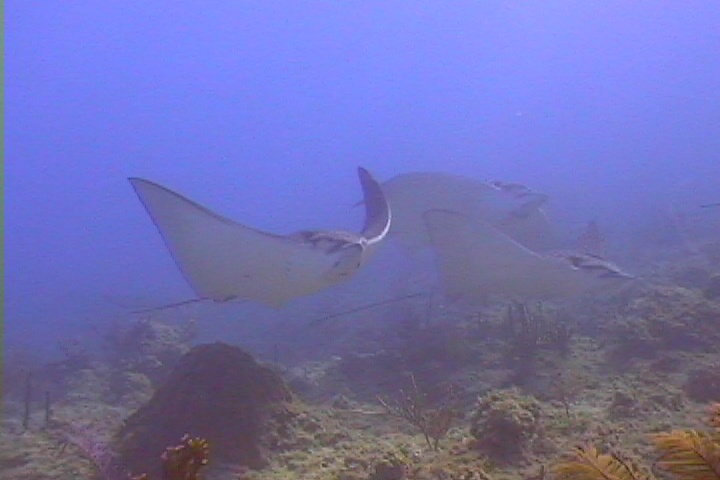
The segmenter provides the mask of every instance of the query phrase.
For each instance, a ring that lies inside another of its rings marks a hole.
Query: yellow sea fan
[[[679,480],[720,480],[720,443],[710,433],[691,431],[675,431],[657,434],[651,436],[654,445],[661,455],[658,461],[658,465],[670,472]]]
[[[575,458],[571,460],[555,464],[552,468],[553,480],[650,480],[647,476],[642,474],[630,465],[615,456],[607,454],[600,454],[597,449],[591,446],[585,447],[577,447],[575,450]]]

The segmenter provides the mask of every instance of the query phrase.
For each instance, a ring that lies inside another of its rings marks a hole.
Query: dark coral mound
[[[123,462],[134,472],[156,472],[160,456],[167,446],[185,435],[206,438],[212,450],[213,461],[227,461],[258,468],[265,464],[264,447],[271,447],[286,430],[288,420],[292,417],[287,404],[293,400],[291,394],[281,378],[271,370],[258,364],[251,355],[235,347],[220,342],[196,347],[182,357],[168,379],[147,403],[130,416],[119,434],[119,445]]]
[[[688,372],[686,381],[683,388],[687,396],[692,399],[699,402],[709,402],[720,398],[720,365],[713,365],[695,369]]]

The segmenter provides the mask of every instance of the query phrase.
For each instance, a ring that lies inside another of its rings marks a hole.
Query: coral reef
[[[144,478],[275,480],[542,480],[546,479],[613,480],[718,480],[715,469],[720,433],[720,406],[714,407],[710,430],[696,404],[720,399],[720,304],[709,289],[718,265],[668,260],[652,267],[651,282],[639,282],[615,295],[583,299],[580,303],[489,305],[479,310],[430,309],[421,301],[411,311],[396,309],[392,317],[368,315],[367,322],[329,322],[321,328],[298,325],[291,336],[303,330],[298,351],[289,341],[271,369],[256,363],[251,356],[227,344],[205,345],[189,351],[195,328],[190,324],[149,320],[124,323],[108,336],[109,346],[102,354],[65,343],[62,360],[49,366],[23,355],[10,355],[0,449],[0,478],[11,480],[106,478],[127,479],[126,471],[149,474]],[[308,342],[337,334],[343,346],[330,353]],[[558,466],[543,471],[563,451],[573,451],[564,471]],[[293,396],[279,375],[291,380]],[[676,281],[684,287],[658,283]]]
[[[706,402],[720,398],[720,361],[718,364],[694,369],[688,372],[683,388],[687,396],[692,399],[699,402]]]
[[[479,399],[474,412],[471,417],[470,433],[477,441],[477,446],[492,459],[503,462],[522,454],[534,437],[540,433],[540,404],[532,397],[523,395],[515,389],[508,389],[488,393]]]
[[[179,360],[181,356],[190,350],[190,344],[197,334],[194,322],[173,324],[152,320],[142,320],[127,324],[118,324],[105,335],[112,357],[112,362],[121,366],[121,371],[138,373],[147,376],[155,385],[166,377]]]
[[[552,471],[554,480],[651,480],[650,476],[640,470],[633,464],[615,455],[607,454],[601,454],[594,446],[576,447],[573,459],[565,462],[560,462],[554,465]]]
[[[198,438],[192,438],[186,435],[181,440],[181,444],[166,448],[160,458],[162,466],[163,478],[166,480],[199,480],[199,471],[209,463],[209,445],[206,439]],[[145,474],[130,478],[133,480],[149,480],[149,476]]]
[[[454,393],[451,388],[442,403],[437,408],[432,408],[427,405],[426,396],[419,391],[414,375],[411,375],[412,385],[412,390],[409,394],[401,390],[401,399],[395,404],[391,404],[386,400],[379,398],[381,404],[389,414],[407,421],[422,433],[428,446],[437,451],[440,440],[446,436],[451,425],[453,418],[457,416]]]
[[[705,297],[709,299],[716,300],[720,299],[720,274],[713,274],[708,280],[703,292]]]
[[[636,399],[629,393],[621,390],[617,390],[613,394],[611,403],[608,409],[609,415],[613,418],[619,418],[630,417],[637,414],[640,407]]]
[[[67,424],[58,427],[53,433],[59,437],[61,448],[60,453],[64,453],[67,446],[71,445],[79,451],[80,455],[89,460],[101,477],[106,480],[124,480],[128,476],[108,441],[104,437],[106,432],[100,431],[97,425],[85,424]]]
[[[530,359],[542,348],[556,351],[561,354],[566,354],[569,350],[572,333],[569,320],[562,315],[559,311],[541,303],[529,304],[517,302],[513,302],[508,305],[504,327],[511,354],[523,361]]]
[[[390,453],[374,464],[373,471],[368,478],[368,480],[401,480],[406,477],[409,463],[408,459],[394,453]]]
[[[611,356],[621,362],[631,358],[653,357],[666,350],[713,351],[720,342],[720,305],[710,301],[697,291],[680,287],[664,286],[654,286],[644,294],[633,300],[616,320],[606,327],[605,335],[613,346]]]
[[[720,402],[711,406],[708,422],[711,429],[706,431],[688,430],[677,430],[666,433],[655,434],[651,438],[655,447],[660,453],[660,457],[657,462],[662,469],[671,473],[677,480],[720,480]]]
[[[691,430],[674,430],[669,432],[653,434],[650,438],[659,456],[655,463],[659,468],[668,473],[676,480],[720,480],[720,404],[712,404],[709,422],[710,429],[705,431]],[[601,453],[593,446],[576,447],[572,459],[556,463],[552,469],[553,477],[557,480],[652,480],[654,476],[644,471],[633,462],[622,457],[617,453]]]
[[[257,469],[267,463],[263,449],[272,446],[287,430],[287,424],[295,414],[288,408],[292,400],[291,394],[280,377],[271,370],[260,365],[248,354],[235,347],[220,343],[197,346],[182,358],[168,379],[146,404],[128,418],[118,437],[122,459],[134,472],[145,471],[154,476],[158,454],[175,439],[186,434],[206,438],[213,446],[213,456],[220,460],[233,460]]]
[[[341,383],[352,386],[356,398],[372,402],[379,395],[391,395],[396,392],[398,384],[406,383],[408,372],[413,371],[419,382],[435,384],[449,380],[452,374],[462,370],[465,366],[482,357],[481,346],[470,336],[466,330],[445,324],[437,324],[413,329],[399,337],[388,339],[383,349],[368,353],[356,353],[350,352],[338,357],[336,362],[329,366],[326,380],[334,385]]]

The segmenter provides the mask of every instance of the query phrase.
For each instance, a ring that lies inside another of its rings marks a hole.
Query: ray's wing
[[[562,295],[572,286],[573,277],[572,268],[552,259],[548,259],[529,250],[486,222],[448,210],[430,210],[423,215],[437,256],[446,294],[450,300],[460,300],[470,303],[482,303],[493,295],[517,297],[528,299],[545,298]]]
[[[498,228],[504,233],[523,246],[535,252],[544,252],[556,248],[558,241],[556,237],[556,233],[543,209],[535,209],[526,216],[520,218],[511,214],[498,224]]]
[[[546,249],[553,244],[552,230],[544,213],[540,208],[548,199],[547,195],[534,192],[522,185],[497,182],[487,182],[452,174],[437,172],[413,172],[398,175],[383,183],[383,189],[388,198],[393,214],[391,234],[405,247],[412,251],[432,243],[422,214],[430,210],[448,210],[463,214],[476,221],[483,221],[500,230],[521,244],[533,249]]]
[[[389,201],[393,216],[390,235],[406,248],[413,251],[431,243],[422,215],[428,210],[441,209],[463,212],[476,212],[480,215],[490,215],[489,210],[496,207],[492,200],[499,197],[493,187],[482,182],[456,175],[438,172],[410,172],[395,176],[383,183],[382,188]]]
[[[131,177],[130,182],[161,234],[176,263],[198,297],[222,301],[233,299],[253,300],[276,307],[292,298],[316,292],[350,274],[353,266],[359,266],[362,250],[358,244],[329,252],[320,245],[259,231],[223,217],[172,191],[147,180]]]

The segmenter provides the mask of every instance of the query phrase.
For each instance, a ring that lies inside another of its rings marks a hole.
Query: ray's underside
[[[158,184],[138,178],[131,178],[130,182],[161,234],[176,263],[198,297],[217,301],[240,300],[252,300],[278,308],[290,299],[313,293],[351,277],[362,264],[366,244],[380,242],[390,226],[390,212],[381,189],[366,170],[358,169],[366,201],[366,219],[362,235],[345,232],[300,232],[289,235],[278,235],[257,230],[221,216],[194,202]]]

